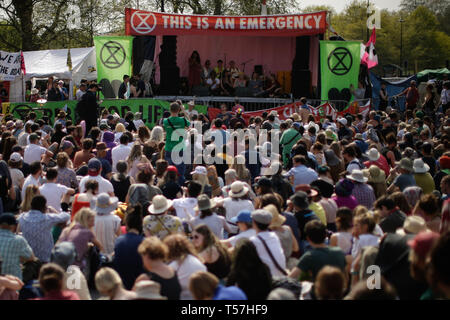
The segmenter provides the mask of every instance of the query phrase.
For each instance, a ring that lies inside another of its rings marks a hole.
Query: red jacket
[[[375,165],[385,172],[386,177],[388,177],[390,172],[390,168],[388,163],[386,159],[383,155],[380,154],[380,158],[376,161],[368,161],[364,162],[364,165],[368,168],[370,168],[371,165]]]

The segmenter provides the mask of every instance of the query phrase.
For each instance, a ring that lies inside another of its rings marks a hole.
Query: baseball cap
[[[67,140],[65,140],[61,148],[61,150],[65,150],[69,148],[74,148],[74,146],[72,142]]]
[[[17,152],[13,152],[10,157],[10,160],[13,162],[18,162],[23,160],[23,157]]]
[[[167,171],[170,172],[168,171],[175,172],[177,174],[178,174],[178,170],[177,170],[176,166],[171,165],[167,167]]]
[[[427,254],[432,248],[436,241],[439,239],[440,235],[437,233],[429,231],[423,231],[416,235],[413,239],[408,241],[408,245],[413,249],[416,254],[423,258],[425,258]]]
[[[243,222],[251,223],[252,221],[251,212],[247,210],[243,210],[239,212],[238,215],[230,219],[230,220],[232,223]]]
[[[95,172],[99,171],[102,167],[102,166],[101,162],[97,159],[95,158],[93,158],[89,160],[88,164],[88,168],[89,172]]]
[[[197,166],[194,171],[191,172],[191,175],[196,174],[198,174],[207,175],[207,171],[206,167],[202,166]]]
[[[339,122],[345,126],[346,124],[347,126],[347,119],[343,118],[339,118],[338,121]]]
[[[18,224],[16,219],[14,215],[10,213],[4,213],[0,215],[0,225],[4,224],[9,225],[16,225]]]
[[[294,127],[298,129],[302,126],[301,125],[299,122],[295,122],[291,125]]]
[[[272,220],[272,214],[268,211],[263,209],[259,209],[252,212],[251,215],[252,220],[258,223],[260,223],[266,225],[270,225],[270,224]]]

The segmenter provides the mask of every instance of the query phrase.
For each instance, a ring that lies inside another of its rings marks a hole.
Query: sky
[[[301,8],[302,7],[313,5],[329,5],[335,8],[336,11],[339,12],[343,11],[348,4],[352,2],[352,0],[299,0]],[[401,0],[370,0],[370,2],[375,4],[375,6],[381,8],[379,9],[383,9],[398,10]]]

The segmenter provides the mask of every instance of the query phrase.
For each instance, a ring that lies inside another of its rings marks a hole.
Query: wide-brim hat
[[[309,197],[314,197],[318,195],[318,193],[315,189],[311,188],[311,186],[307,184],[300,184],[295,187],[295,192],[300,191],[304,191],[308,196]]]
[[[368,180],[369,179],[365,177],[362,170],[360,170],[354,169],[351,174],[346,176],[347,179],[362,183],[366,183]]]
[[[36,88],[32,88],[34,89],[31,89],[31,94],[33,95],[34,94],[38,94],[39,92],[40,91]]]
[[[396,165],[397,165],[402,169],[406,170],[410,172],[414,172],[413,163],[410,158],[404,158],[397,162],[396,161]]]
[[[274,228],[282,226],[286,220],[286,218],[280,214],[277,208],[272,204],[263,207],[263,210],[266,210],[272,214],[272,218],[269,228]]]
[[[403,228],[396,231],[398,232],[395,233],[404,234],[408,233],[411,234],[417,234],[423,231],[427,231],[427,228],[425,220],[421,217],[416,215],[411,215],[413,216],[408,216],[405,220],[403,226]]]
[[[109,148],[108,148],[105,142],[99,142],[96,144],[96,148],[93,151],[94,153],[100,150],[103,150],[108,151],[111,149]]]
[[[157,195],[152,199],[152,203],[148,208],[148,212],[151,214],[155,215],[164,213],[172,206],[173,202],[165,197],[161,195]]]
[[[197,204],[194,208],[194,210],[198,210],[200,211],[210,209],[215,207],[216,206],[216,202],[214,199],[210,199],[207,195],[201,195],[197,197]]]
[[[90,206],[94,208],[93,210],[98,214],[108,214],[112,212],[117,209],[119,200],[117,197],[112,197],[106,193],[102,193],[95,197],[90,202],[94,204]]]
[[[368,154],[366,154],[370,161],[376,161],[380,158],[380,154],[378,150],[376,148],[372,148],[366,153]]]
[[[413,168],[415,173],[425,173],[429,171],[430,169],[429,165],[425,163],[424,162],[422,159],[415,159],[413,164]]]
[[[245,195],[249,192],[249,189],[240,181],[236,181],[232,183],[230,188],[231,188],[229,192],[229,196],[233,198],[237,198],[241,197]]]
[[[368,179],[368,182],[375,183],[382,183],[386,181],[386,177],[385,172],[375,165],[371,165],[369,169],[364,169],[363,172]]]
[[[137,296],[137,299],[162,300],[167,300],[167,297],[163,296],[160,294],[161,286],[159,283],[151,280],[142,280],[144,281],[139,281],[135,286],[135,292]]]

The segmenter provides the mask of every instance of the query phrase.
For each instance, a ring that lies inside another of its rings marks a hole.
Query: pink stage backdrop
[[[266,75],[270,72],[275,74],[279,71],[292,71],[292,63],[295,56],[295,46],[296,42],[294,37],[223,36],[215,35],[211,37],[206,37],[202,35],[177,36],[177,64],[180,69],[180,76],[184,77],[188,77],[188,60],[193,51],[197,50],[200,55],[202,67],[205,61],[209,59],[212,67],[216,67],[218,59],[222,59],[225,63],[225,56],[227,64],[230,60],[234,60],[238,68],[242,71],[244,67],[243,62],[250,61],[245,64],[245,73],[250,77],[254,69],[254,65],[263,65],[263,70]],[[160,46],[162,42],[162,37],[157,35],[156,50],[156,57],[160,52]],[[156,81],[159,83],[159,61],[157,61]]]

